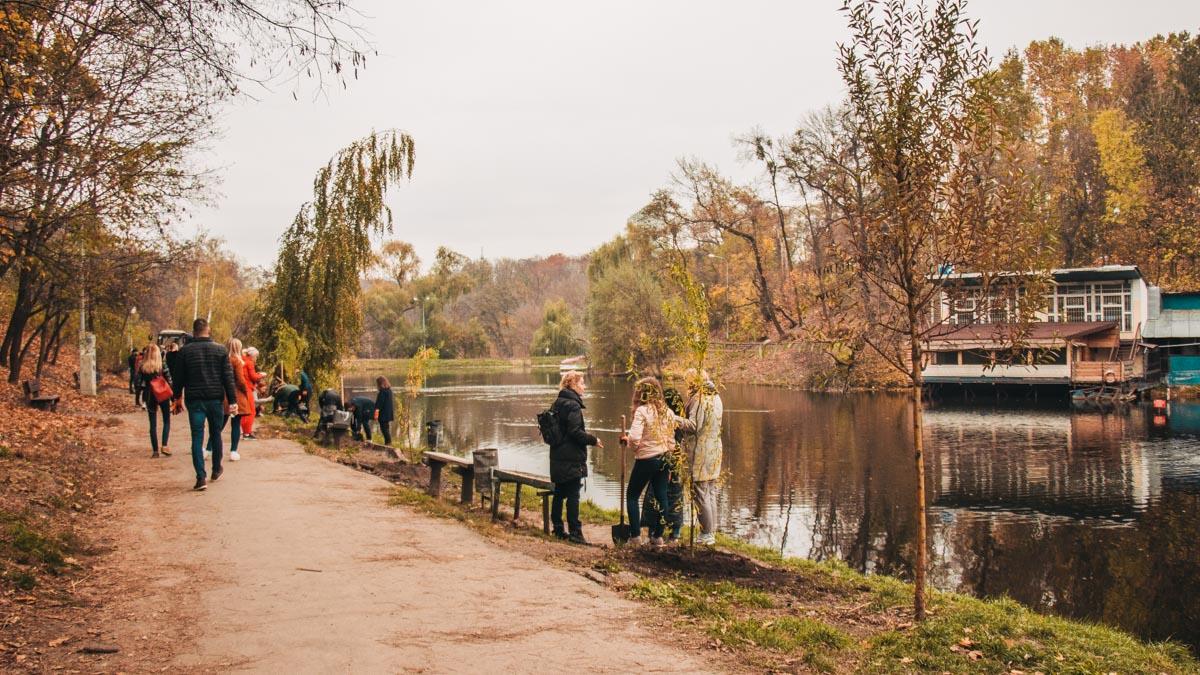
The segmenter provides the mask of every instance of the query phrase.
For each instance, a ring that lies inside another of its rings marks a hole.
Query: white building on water
[[[1023,292],[1019,275],[1012,275],[985,290],[982,274],[956,273],[944,276],[941,296],[935,304],[933,319],[941,326],[929,343],[923,373],[926,382],[933,384],[1039,384],[1081,386],[1106,385],[1132,387],[1154,377],[1145,330],[1151,318],[1150,296],[1158,297],[1158,289],[1149,286],[1136,266],[1108,265],[1099,267],[1054,269],[1051,273],[1052,283],[1044,310],[1037,312],[1032,322],[1022,325],[1013,322],[1016,300]]]

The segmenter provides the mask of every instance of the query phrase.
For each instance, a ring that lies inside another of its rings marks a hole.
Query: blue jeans
[[[221,398],[212,400],[186,400],[185,404],[187,409],[191,434],[191,445],[193,464],[198,479],[206,478],[205,465],[203,453],[205,424],[207,423],[211,441],[213,473],[220,471],[222,455],[221,429],[224,418],[224,402]]]
[[[665,509],[663,505],[669,505],[667,491],[669,469],[664,454],[646,459],[639,459],[635,461],[629,480],[629,487],[626,497],[626,505],[629,515],[630,528],[634,536],[640,536],[640,523],[639,504],[643,490],[649,485],[653,497],[657,502],[661,511]],[[663,522],[660,517],[648,523],[651,537],[661,537],[663,533]]]

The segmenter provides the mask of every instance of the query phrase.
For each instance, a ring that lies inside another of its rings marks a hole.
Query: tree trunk
[[[921,370],[922,347],[915,331],[910,335],[911,361],[910,375],[911,379],[912,427],[916,479],[916,515],[917,535],[914,565],[914,613],[917,621],[923,621],[926,615],[925,594],[927,559],[926,503],[923,434],[923,380]]]
[[[27,268],[22,270],[18,283],[17,294],[3,343],[0,343],[0,361],[9,368],[8,382],[14,384],[19,382],[20,377],[23,336],[27,322],[32,314],[31,307],[33,303],[30,288],[32,284],[32,273]]]

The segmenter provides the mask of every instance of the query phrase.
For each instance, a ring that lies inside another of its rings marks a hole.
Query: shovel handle
[[[618,445],[620,456],[620,503],[619,507],[620,511],[620,524],[625,525],[625,485],[626,459],[625,455],[626,447],[619,442]],[[626,432],[626,415],[621,415],[621,435],[624,436]]]

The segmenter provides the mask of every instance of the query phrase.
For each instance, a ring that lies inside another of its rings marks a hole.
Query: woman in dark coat
[[[582,372],[571,371],[564,374],[560,383],[561,390],[552,407],[556,418],[562,426],[562,441],[550,448],[550,476],[555,485],[551,514],[555,535],[559,538],[582,544],[586,543],[579,518],[579,504],[583,478],[587,476],[587,446],[603,448],[603,444],[593,435],[586,431],[583,410],[582,396],[586,389]],[[566,501],[567,522],[570,529],[569,535],[564,528],[562,508]]]
[[[376,381],[378,391],[375,402],[376,417],[385,445],[391,445],[390,426],[395,417],[393,393],[389,382],[386,377],[380,376]]]

